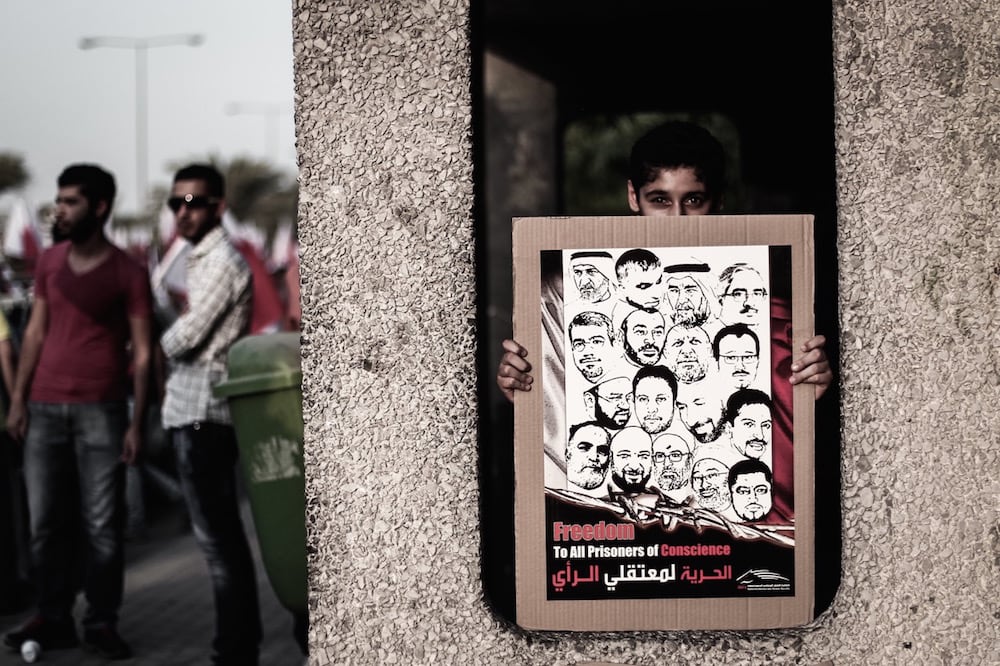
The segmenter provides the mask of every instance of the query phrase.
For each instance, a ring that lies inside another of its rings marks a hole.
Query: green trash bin
[[[239,447],[241,467],[250,502],[265,568],[277,598],[292,614],[303,615],[307,613],[302,401],[299,333],[276,333],[244,337],[231,347],[228,357],[228,379],[213,387],[215,396],[227,398]]]

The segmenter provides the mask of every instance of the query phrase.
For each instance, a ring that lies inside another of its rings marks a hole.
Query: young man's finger
[[[826,338],[822,335],[816,335],[806,341],[801,348],[804,352],[816,349],[822,349],[826,343]]]
[[[510,339],[505,339],[502,343],[502,347],[505,351],[516,355],[520,357],[523,357],[527,355],[527,350],[515,341]]]
[[[508,352],[501,358],[500,368],[510,367],[520,372],[529,372],[532,366],[529,362],[513,353]]]
[[[799,372],[811,366],[826,363],[826,358],[822,351],[823,350],[812,350],[797,359],[792,363],[791,368],[792,372]]]

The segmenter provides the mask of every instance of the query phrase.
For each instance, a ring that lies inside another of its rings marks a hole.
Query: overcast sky
[[[117,209],[125,214],[135,210],[135,56],[133,50],[115,48],[79,49],[80,38],[86,36],[121,36],[142,38],[168,34],[199,33],[205,40],[200,47],[172,46],[148,50],[148,184],[169,184],[168,163],[216,154],[228,159],[238,155],[277,159],[282,169],[295,170],[291,21],[291,0],[0,0],[0,150],[22,154],[32,177],[23,193],[33,207],[54,197],[56,176],[66,164],[81,161],[97,162],[115,174],[119,189]],[[274,154],[269,156],[268,117],[262,114],[227,115],[228,103],[280,105]]]

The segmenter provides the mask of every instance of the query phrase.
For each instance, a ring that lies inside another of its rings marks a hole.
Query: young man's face
[[[766,307],[767,290],[760,275],[755,270],[739,270],[733,274],[732,279],[720,298],[721,304],[720,319],[727,325],[742,323],[755,327],[761,320],[761,310]]]
[[[740,518],[749,521],[761,520],[771,509],[772,505],[771,484],[767,481],[764,472],[756,472],[737,475],[731,490],[733,509]]]
[[[223,204],[221,199],[209,195],[207,185],[203,180],[182,180],[174,183],[168,203],[175,216],[177,231],[180,236],[193,243],[197,244],[221,217]]]
[[[693,277],[687,276],[666,277],[666,283],[665,292],[668,303],[672,311],[672,320],[674,324],[684,324],[701,325],[707,320],[709,312],[708,304],[701,287]]]
[[[727,335],[719,340],[719,353],[718,366],[721,374],[730,380],[734,388],[745,388],[753,382],[757,373],[759,362],[759,354],[754,340],[748,335],[739,336],[733,335]]]
[[[647,216],[664,216],[709,215],[716,208],[714,199],[709,195],[704,184],[697,178],[695,170],[689,167],[680,167],[673,169],[660,169],[653,180],[646,183],[636,192],[632,183],[628,181],[628,194],[629,206],[633,212]]]
[[[707,333],[699,326],[675,326],[667,333],[663,353],[665,365],[671,370],[679,381],[683,383],[693,383],[704,379],[707,373],[712,352]]]
[[[658,308],[662,299],[662,282],[663,274],[662,269],[658,264],[644,269],[637,265],[628,265],[620,280],[620,284],[625,300],[637,308],[648,309],[654,309]]]
[[[633,401],[636,418],[643,430],[652,435],[665,431],[671,424],[674,408],[674,394],[668,382],[660,377],[645,377],[639,381],[634,390]]]
[[[603,380],[613,358],[614,350],[607,328],[603,326],[578,325],[570,327],[570,340],[573,359],[576,366],[586,380],[592,383],[597,383]]]
[[[578,262],[573,264],[572,269],[573,280],[582,300],[592,303],[598,303],[607,300],[610,295],[610,279],[592,264]]]
[[[593,425],[588,425],[578,429],[568,443],[566,449],[567,477],[570,482],[585,489],[591,490],[597,487],[603,482],[608,468],[610,452],[609,435],[603,428]]]
[[[738,410],[731,426],[731,437],[734,448],[742,454],[750,458],[760,459],[767,450],[771,443],[772,418],[770,410],[765,404],[754,403],[745,405]]]
[[[627,317],[623,324],[624,334],[623,345],[626,355],[634,363],[638,365],[654,365],[662,354],[666,331],[663,316],[657,311],[636,310]]]
[[[701,507],[717,511],[722,511],[729,507],[731,503],[730,493],[727,484],[728,467],[715,459],[707,458],[696,463],[693,467],[691,477],[692,486],[698,502]]]
[[[91,236],[95,229],[100,226],[99,218],[105,211],[105,205],[102,201],[96,205],[97,210],[92,210],[89,202],[80,190],[79,186],[73,186],[59,187],[55,203],[55,221],[56,235],[60,238],[78,242],[85,240]]]

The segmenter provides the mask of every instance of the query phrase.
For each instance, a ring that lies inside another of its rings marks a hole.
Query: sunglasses
[[[218,198],[201,195],[196,196],[188,194],[183,196],[174,196],[167,199],[167,206],[172,212],[176,213],[180,210],[182,206],[186,206],[190,210],[197,210],[206,208],[218,204],[220,200]]]

